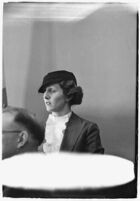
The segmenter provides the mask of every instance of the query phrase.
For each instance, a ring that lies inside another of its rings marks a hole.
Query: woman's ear
[[[72,97],[67,97],[66,100],[68,103],[71,101]]]
[[[71,95],[67,95],[66,100],[68,102],[70,102],[72,100],[73,96]]]
[[[18,149],[22,147],[26,144],[27,141],[28,143],[28,139],[29,135],[27,131],[25,130],[23,131],[21,131],[18,136],[17,147]]]

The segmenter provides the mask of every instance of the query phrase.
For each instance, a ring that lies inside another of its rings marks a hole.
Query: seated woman
[[[43,93],[43,97],[47,111],[50,113],[46,122],[45,137],[44,141],[40,147],[39,146],[39,151],[42,151],[46,153],[51,152],[57,152],[61,151],[70,152],[93,153],[104,153],[104,149],[102,146],[98,128],[97,124],[93,123],[78,116],[71,109],[72,105],[76,105],[81,104],[83,96],[83,92],[81,87],[77,86],[77,82],[75,77],[73,73],[63,70],[59,71],[49,72],[44,78],[41,86],[38,91],[39,93]]]

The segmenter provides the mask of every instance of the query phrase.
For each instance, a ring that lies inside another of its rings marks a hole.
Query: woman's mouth
[[[46,102],[46,105],[50,105],[51,103],[50,102]]]

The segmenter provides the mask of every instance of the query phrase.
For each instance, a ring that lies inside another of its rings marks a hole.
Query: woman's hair
[[[69,102],[70,106],[74,105],[78,105],[82,103],[83,93],[83,91],[81,87],[80,86],[76,86],[75,82],[72,80],[66,80],[68,81],[63,81],[59,82],[60,87],[62,88],[65,96],[70,99]]]

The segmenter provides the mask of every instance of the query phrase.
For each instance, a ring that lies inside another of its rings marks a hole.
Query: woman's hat
[[[73,80],[77,86],[77,82],[75,77],[73,73],[72,72],[64,71],[66,70],[61,70],[59,71],[55,71],[51,72],[44,76],[42,85],[41,86],[38,91],[40,93],[44,93],[46,89],[46,87],[48,87],[50,85],[58,83],[62,81]]]

